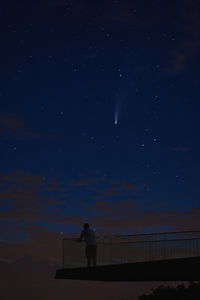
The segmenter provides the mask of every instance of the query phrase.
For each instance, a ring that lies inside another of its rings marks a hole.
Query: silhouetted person
[[[83,225],[83,229],[80,236],[79,241],[83,240],[84,239],[86,243],[86,249],[87,265],[89,268],[91,265],[91,260],[94,267],[95,266],[96,266],[97,249],[97,245],[95,235],[95,231],[90,228],[88,223],[86,223]]]

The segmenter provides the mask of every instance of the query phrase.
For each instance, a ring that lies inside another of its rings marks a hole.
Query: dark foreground
[[[160,261],[142,262],[122,264],[112,265],[99,266],[88,268],[86,267],[70,269],[61,269],[57,270],[55,277],[57,279],[89,280],[102,281],[196,281],[200,280],[200,257],[198,257],[164,260]]]

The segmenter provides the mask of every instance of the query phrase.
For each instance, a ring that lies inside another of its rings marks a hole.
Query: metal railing
[[[125,235],[105,236],[97,237],[97,265],[121,264],[128,263],[161,260],[180,258],[200,256],[200,231],[184,231],[180,232],[155,233],[149,234]],[[78,243],[76,239],[63,239],[63,268],[73,268],[86,266],[85,247],[85,242]]]

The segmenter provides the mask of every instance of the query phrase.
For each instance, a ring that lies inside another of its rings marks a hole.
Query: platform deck
[[[55,277],[57,279],[84,280],[107,281],[196,281],[200,280],[200,257],[182,258],[166,260],[144,262],[131,263],[123,264],[109,265],[99,266],[87,268],[87,267],[67,269],[61,269],[57,270]]]

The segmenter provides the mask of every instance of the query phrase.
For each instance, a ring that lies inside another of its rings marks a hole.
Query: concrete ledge
[[[55,277],[57,279],[84,280],[107,281],[196,281],[200,280],[200,257],[198,257],[173,259],[157,261],[132,263],[112,265],[99,266],[88,268],[86,267],[70,269],[61,269],[57,270]]]

